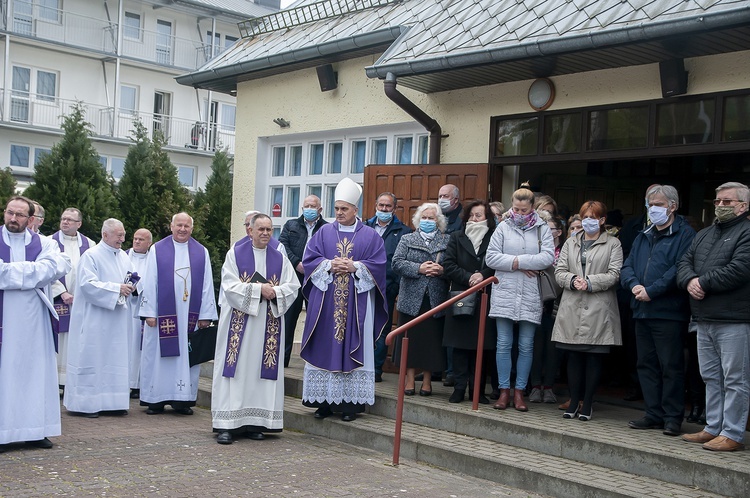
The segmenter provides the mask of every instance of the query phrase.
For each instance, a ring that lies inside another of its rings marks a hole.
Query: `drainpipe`
[[[395,74],[388,72],[384,82],[384,89],[386,96],[424,127],[429,133],[429,153],[428,164],[440,164],[441,138],[441,128],[437,121],[430,117],[421,109],[396,89],[397,81]]]

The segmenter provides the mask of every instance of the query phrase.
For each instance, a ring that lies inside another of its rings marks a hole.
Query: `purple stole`
[[[158,296],[157,307],[157,325],[159,332],[161,357],[180,356],[177,313],[174,289],[174,269],[175,254],[173,237],[169,236],[154,244],[153,248],[156,252],[157,272],[157,292]],[[205,248],[192,237],[188,241],[188,249],[190,265],[191,286],[188,316],[187,333],[194,331],[198,320],[201,306],[205,264]]]
[[[266,302],[266,316],[264,340],[261,365],[261,379],[278,380],[278,365],[280,342],[281,319],[273,316],[270,303]],[[232,308],[223,375],[230,378],[234,377],[242,340],[247,323],[247,314],[239,310]],[[241,241],[235,244],[234,250],[238,273],[243,282],[250,282],[251,277],[255,274],[255,264],[252,244],[248,245]],[[283,257],[280,251],[266,248],[266,274],[271,276],[267,281],[273,285],[278,285],[283,267]],[[278,240],[275,244],[278,248]]]
[[[70,306],[64,303],[61,297],[59,297],[54,298],[54,307],[59,317],[59,321],[52,321],[53,329],[56,334],[63,333],[68,333],[71,315]],[[90,245],[88,239],[79,233],[78,236],[81,243],[79,247],[80,255],[89,249]],[[53,234],[51,238],[57,242],[61,252],[64,252],[64,246],[60,236],[61,231],[58,231]],[[65,281],[65,276],[60,278],[61,283],[67,288]]]
[[[41,252],[42,248],[40,237],[36,233],[28,231],[31,233],[31,241],[25,247],[25,261],[35,261]],[[11,262],[10,246],[6,244],[2,236],[2,232],[0,229],[0,259],[5,262]],[[0,351],[2,348],[2,339],[4,312],[4,290],[0,290]],[[55,349],[57,352],[57,336],[53,330],[53,336],[55,345]]]

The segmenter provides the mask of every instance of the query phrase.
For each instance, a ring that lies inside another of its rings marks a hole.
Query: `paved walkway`
[[[229,446],[218,445],[211,431],[210,411],[196,407],[194,416],[180,416],[168,410],[163,415],[149,416],[133,400],[129,416],[91,419],[70,416],[62,409],[63,435],[52,439],[56,446],[50,450],[28,448],[23,445],[11,445],[0,456],[0,497],[31,497],[57,495],[76,496],[132,496],[148,494],[158,496],[301,496],[412,497],[471,497],[484,496],[533,497],[539,496],[491,482],[406,461],[397,468],[390,465],[390,456],[326,439],[290,431],[268,436],[264,441],[241,439]]]

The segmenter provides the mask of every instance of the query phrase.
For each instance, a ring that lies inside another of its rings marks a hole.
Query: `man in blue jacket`
[[[374,228],[383,239],[387,256],[386,273],[386,297],[388,309],[388,319],[383,333],[377,341],[375,347],[375,382],[382,382],[382,370],[387,354],[387,347],[385,343],[386,336],[391,330],[395,302],[399,291],[399,276],[393,272],[391,264],[394,253],[402,235],[412,232],[412,229],[405,225],[396,217],[395,212],[397,205],[397,198],[393,193],[383,192],[378,197],[376,204],[376,215],[365,222],[367,226]]]
[[[646,416],[628,423],[632,429],[662,429],[665,435],[676,436],[680,434],[684,410],[684,361],[683,352],[684,336],[690,316],[688,294],[677,286],[677,264],[691,244],[696,233],[683,217],[676,215],[679,204],[679,195],[674,187],[667,185],[651,186],[647,193],[648,215],[651,225],[637,236],[621,271],[621,283],[624,289],[632,293],[631,306],[635,323],[635,334],[637,353],[637,369],[646,407]]]

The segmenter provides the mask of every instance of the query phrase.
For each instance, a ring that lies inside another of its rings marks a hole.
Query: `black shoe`
[[[495,400],[499,399],[500,395],[500,391],[497,389],[493,389],[489,397],[491,400]]]
[[[454,387],[456,383],[454,375],[450,374],[452,375],[447,375],[444,382],[443,383],[444,386],[449,387]]]
[[[628,424],[629,427],[635,429],[640,429],[644,430],[649,429],[663,429],[665,425],[661,422],[658,422],[645,416],[640,419],[631,421]]]
[[[407,396],[411,396],[415,395],[416,392],[415,389],[405,389],[404,391],[404,395]]]
[[[704,407],[698,419],[698,424],[702,425],[706,425],[707,421],[706,420],[706,411],[705,407]]]
[[[88,413],[84,412],[71,412],[71,414],[77,416],[85,418],[98,418],[99,416],[99,412]]]
[[[232,444],[233,440],[231,433],[224,431],[225,432],[220,432],[217,438],[217,443],[221,444],[226,445]]]
[[[376,373],[375,376],[375,382],[378,383],[382,382],[382,374],[378,373]]]
[[[464,391],[462,390],[454,389],[454,390],[450,397],[449,398],[449,403],[459,403],[463,401],[464,399]]]
[[[333,413],[329,406],[325,405],[326,406],[321,406],[315,411],[314,416],[317,419],[324,419],[332,415]]]
[[[419,394],[421,396],[431,396],[432,392],[431,390],[420,389]]]
[[[174,409],[175,412],[184,415],[193,415],[194,412],[193,411],[190,407],[186,407],[184,408],[178,408]]]
[[[479,398],[478,403],[481,404],[490,404],[490,401],[483,393],[479,395]],[[473,398],[474,394],[472,391],[469,391],[469,401],[473,402]]]
[[[140,390],[138,389],[131,389],[130,395],[130,399],[139,399],[140,395]]]
[[[6,451],[6,449],[5,445],[1,444],[0,445],[0,453],[2,453]]]
[[[644,400],[642,391],[639,389],[635,389],[631,391],[622,399],[630,402]]]
[[[47,438],[42,438],[44,439],[33,441],[27,441],[26,444],[33,447],[45,449],[49,449],[53,447],[53,443]]]
[[[346,422],[350,422],[356,420],[358,414],[354,413],[348,413],[344,412],[346,413],[342,413],[341,420]]]
[[[252,440],[264,440],[265,438],[264,434],[259,432],[248,432],[247,434],[246,432],[246,437]]]
[[[107,411],[103,411],[99,413],[106,416],[125,416],[128,414],[128,410],[111,410]]]
[[[164,412],[164,408],[155,408],[149,407],[146,411],[145,413],[148,415],[162,414]]]
[[[676,422],[665,422],[664,427],[663,434],[670,436],[677,436],[681,435],[681,425]]]
[[[686,421],[690,423],[699,423],[700,417],[704,409],[700,404],[694,404],[690,412],[686,417]]]

